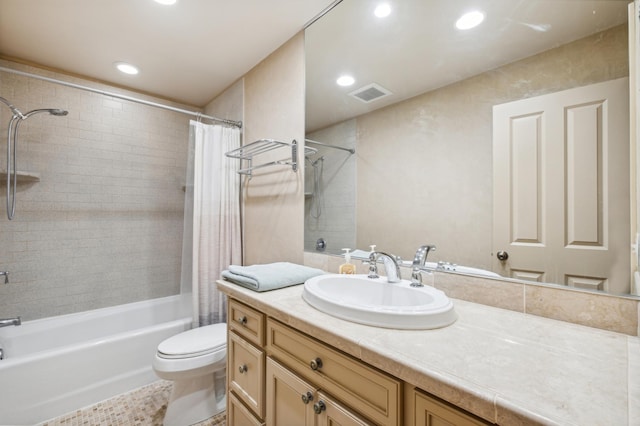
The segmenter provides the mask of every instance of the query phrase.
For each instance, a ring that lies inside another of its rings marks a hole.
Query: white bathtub
[[[167,337],[191,328],[191,303],[189,295],[167,297],[79,313],[25,322],[20,326],[0,328],[0,343],[6,358],[0,361],[0,425],[31,425],[106,399],[158,380],[150,366],[158,344]]]

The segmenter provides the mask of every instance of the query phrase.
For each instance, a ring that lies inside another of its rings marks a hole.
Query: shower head
[[[26,119],[35,114],[42,113],[48,113],[55,116],[66,116],[68,113],[68,111],[60,109],[36,109],[24,114],[23,119]]]

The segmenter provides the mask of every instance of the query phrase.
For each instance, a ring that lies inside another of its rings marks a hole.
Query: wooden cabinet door
[[[257,348],[233,332],[228,332],[228,351],[227,370],[229,389],[235,393],[259,418],[264,418],[264,363],[265,355],[263,351]]]
[[[318,401],[315,405],[320,412],[318,415],[316,426],[365,426],[370,425],[370,423],[360,418],[348,409],[321,392],[318,392]]]
[[[309,384],[272,359],[267,357],[266,378],[267,394],[266,421],[266,426],[273,426],[291,425],[302,426],[314,426],[314,411],[313,406],[316,401],[316,393],[314,387]]]

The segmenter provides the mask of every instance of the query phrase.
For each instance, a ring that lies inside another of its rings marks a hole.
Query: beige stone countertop
[[[453,299],[458,320],[449,327],[431,330],[401,330],[372,327],[338,319],[314,309],[301,298],[303,285],[259,293],[222,280],[217,282],[220,290],[282,322],[319,339],[357,358],[491,422],[503,425],[540,424],[549,425],[640,426],[640,338]]]

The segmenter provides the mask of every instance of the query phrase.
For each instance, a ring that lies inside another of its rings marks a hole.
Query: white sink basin
[[[311,306],[327,314],[350,321],[378,327],[401,329],[429,329],[445,327],[453,323],[457,318],[453,304],[444,292],[429,286],[411,287],[410,281],[404,280],[398,283],[388,283],[386,278],[370,279],[365,275],[348,275],[328,274],[311,278],[305,282],[302,297]]]

